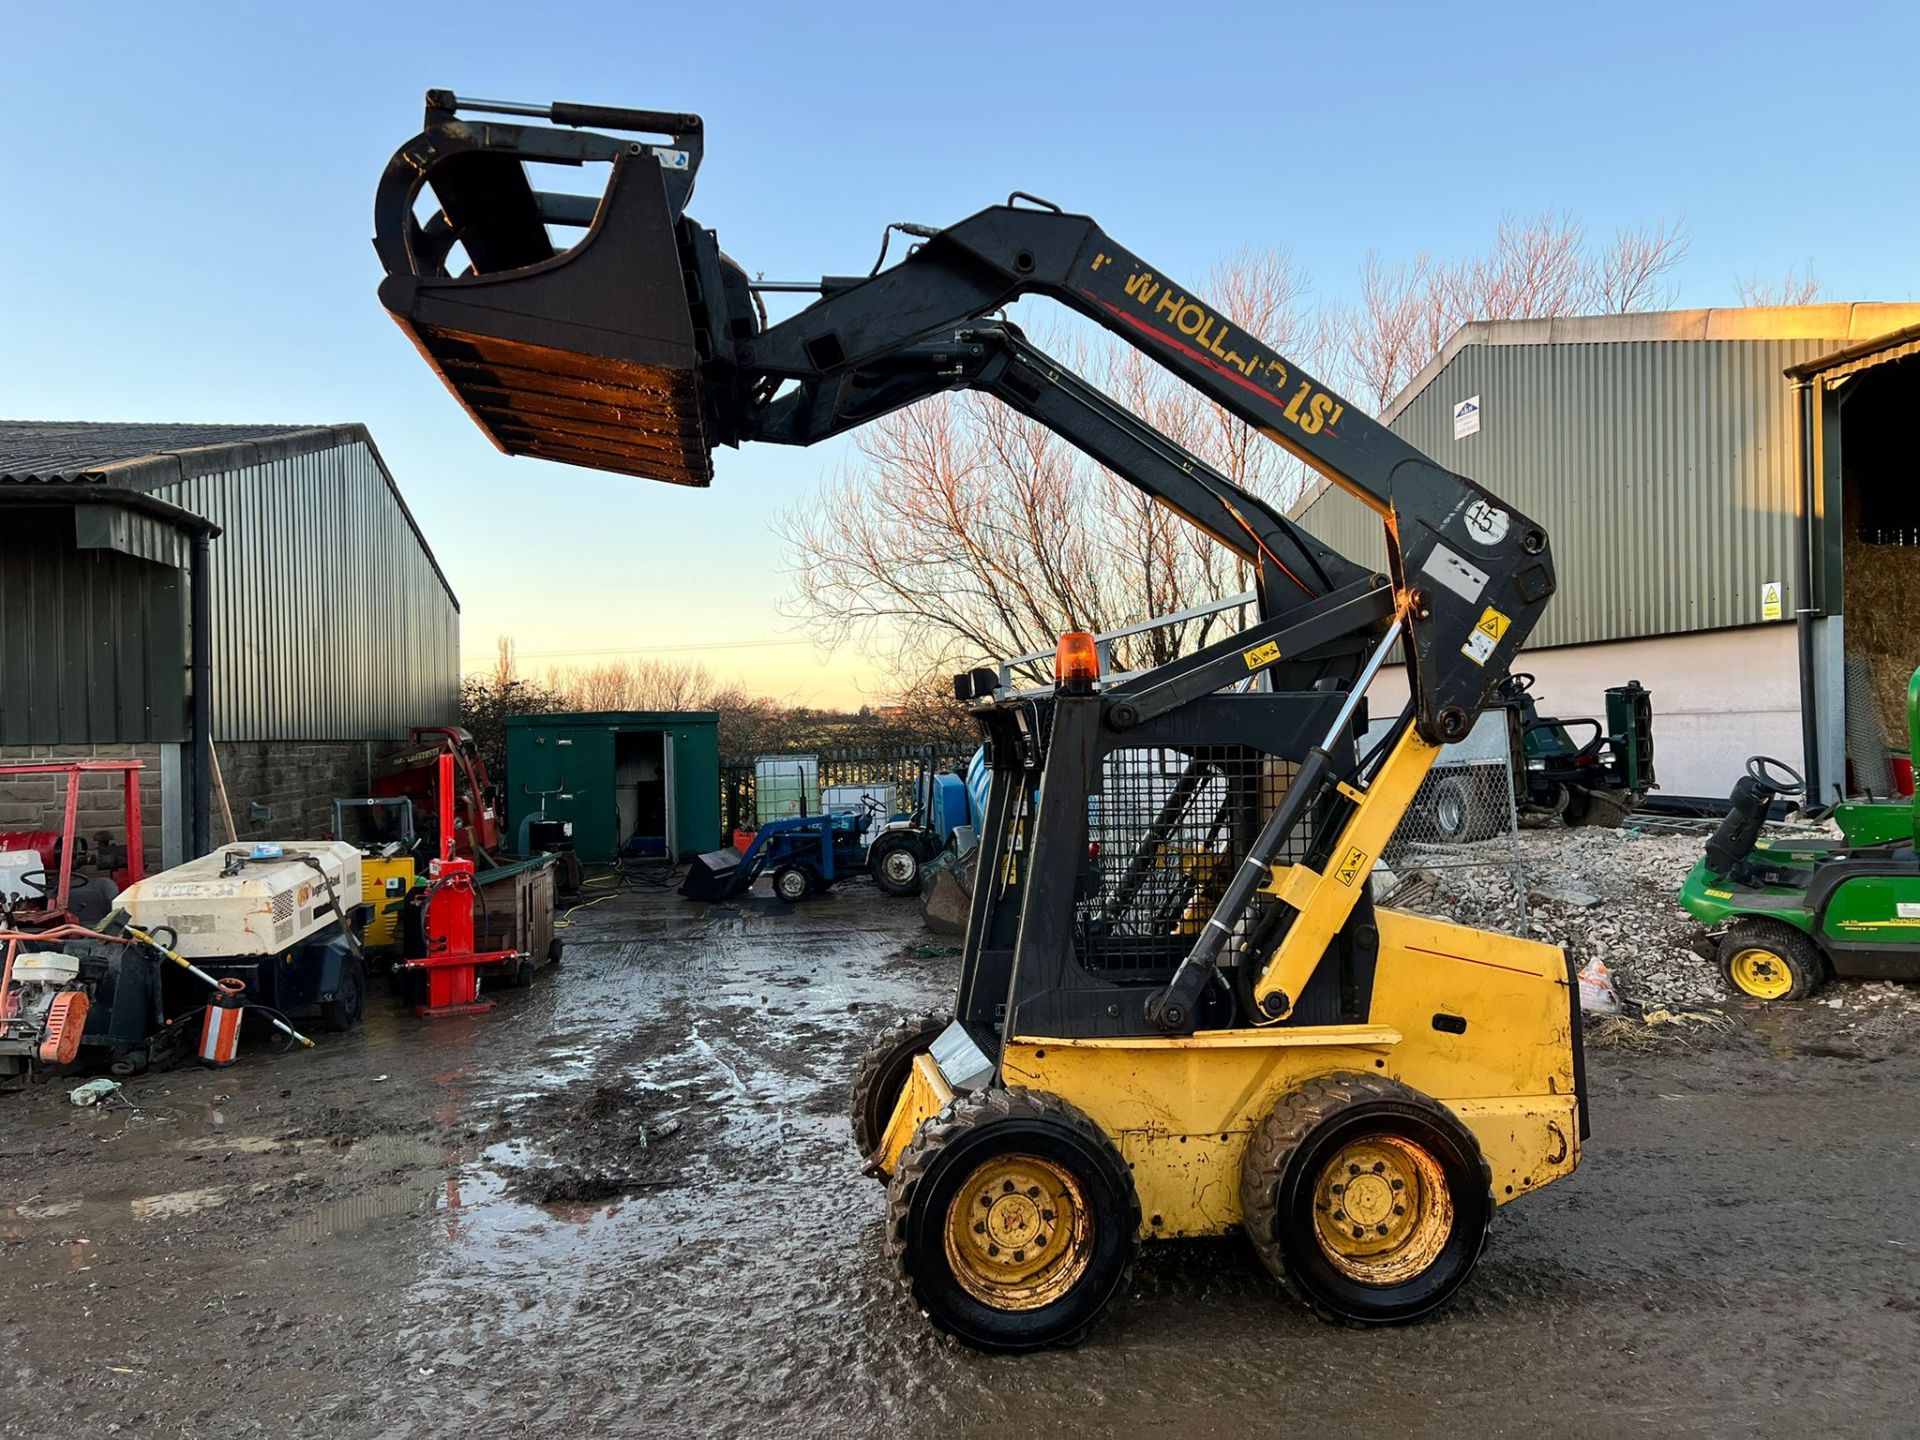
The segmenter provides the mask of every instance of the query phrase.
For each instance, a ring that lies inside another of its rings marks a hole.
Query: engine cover
[[[361,902],[361,853],[345,841],[285,841],[279,858],[251,858],[249,845],[229,846],[137,882],[120,893],[114,904],[127,911],[133,924],[147,931],[166,926],[177,938],[174,948],[187,959],[213,959],[278,953],[320,932],[335,921],[335,899],[343,913]]]

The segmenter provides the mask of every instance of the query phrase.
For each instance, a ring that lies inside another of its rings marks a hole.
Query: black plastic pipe
[[[1814,422],[1815,387],[1809,381],[1798,381],[1795,386],[1798,405],[1799,454],[1798,458],[1801,501],[1796,586],[1796,621],[1799,662],[1800,696],[1803,718],[1803,766],[1806,784],[1804,804],[1824,804],[1819,757],[1819,730],[1813,630],[1813,575],[1812,552],[1816,537]]]
[[[211,620],[209,572],[210,535],[198,530],[191,537],[189,577],[191,631],[189,657],[191,692],[191,732],[193,749],[192,856],[197,859],[211,850],[212,744],[210,721]]]

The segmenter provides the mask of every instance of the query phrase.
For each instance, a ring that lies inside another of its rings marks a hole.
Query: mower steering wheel
[[[1506,685],[1511,693],[1517,693],[1531,690],[1535,681],[1535,676],[1525,672],[1510,672],[1506,679]]]
[[[1759,785],[1777,795],[1796,798],[1805,792],[1805,782],[1799,772],[1777,759],[1762,755],[1749,757],[1745,772]],[[1791,778],[1784,781],[1781,776]]]
[[[20,872],[17,877],[18,883],[30,887],[37,892],[40,899],[46,899],[54,890],[54,882],[50,871],[45,869]]]

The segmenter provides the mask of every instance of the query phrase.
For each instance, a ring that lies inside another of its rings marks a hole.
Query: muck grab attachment
[[[715,449],[753,441],[811,445],[932,395],[973,390],[1041,423],[1235,554],[1256,576],[1260,618],[1243,631],[1138,675],[1104,677],[1090,636],[1063,636],[1052,688],[1020,694],[979,669],[954,681],[981,728],[991,780],[954,1006],[882,1034],[855,1077],[852,1122],[867,1169],[887,1180],[887,1241],[915,1302],[939,1328],[981,1349],[1019,1351],[1078,1340],[1120,1294],[1140,1241],[1244,1231],[1274,1276],[1323,1315],[1368,1325],[1412,1319],[1446,1303],[1475,1268],[1495,1209],[1573,1171],[1587,1131],[1576,984],[1558,948],[1374,907],[1368,877],[1444,744],[1462,740],[1502,686],[1556,586],[1545,530],[1473,482],[1446,470],[1109,236],[1092,220],[1020,193],[950,225],[897,224],[911,242],[895,264],[806,282],[754,282],[686,212],[703,152],[699,117],[669,112],[477,101],[430,91],[424,127],[389,162],[375,205],[382,302],[490,440],[502,450],[678,484],[708,485]],[[1032,345],[1003,310],[1026,295],[1047,296],[1089,318],[1327,477],[1382,517],[1389,568],[1378,574],[1338,554]],[[1363,744],[1367,685],[1397,646],[1412,698],[1378,744]],[[760,302],[768,289],[811,296],[794,315],[772,322]]]

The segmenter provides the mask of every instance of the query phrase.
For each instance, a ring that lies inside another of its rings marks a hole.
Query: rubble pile
[[[1469,925],[1511,930],[1519,923],[1523,893],[1527,934],[1564,948],[1580,968],[1598,959],[1606,966],[1621,1000],[1640,1007],[1690,1008],[1731,998],[1715,967],[1686,947],[1699,926],[1675,902],[1680,883],[1700,853],[1705,834],[1650,834],[1637,829],[1561,828],[1523,829],[1516,838],[1489,843],[1489,865],[1432,869],[1429,894],[1407,906]]]

